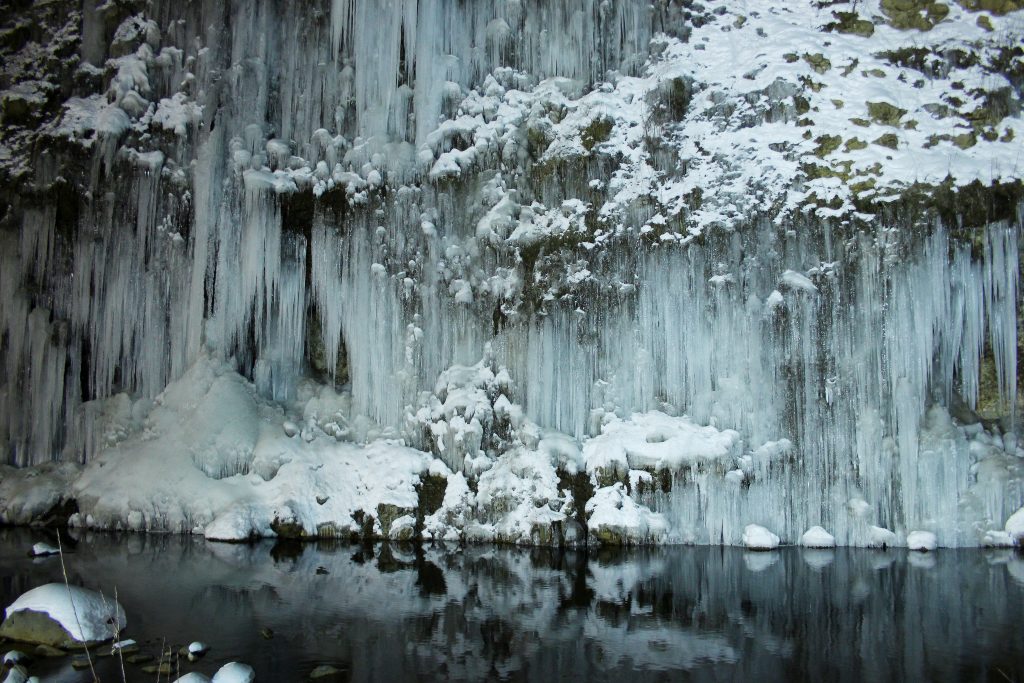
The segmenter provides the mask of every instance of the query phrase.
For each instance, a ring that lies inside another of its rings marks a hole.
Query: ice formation
[[[234,7],[158,0],[141,8],[93,6],[61,16],[51,5],[34,10],[53,36],[5,52],[1,169],[9,186],[0,243],[0,435],[8,464],[0,481],[3,521],[38,520],[60,499],[76,498],[75,523],[95,527],[187,531],[227,540],[278,534],[450,538],[528,543],[635,542],[743,543],[748,524],[763,524],[787,544],[819,524],[846,545],[905,545],[912,530],[934,533],[938,546],[1001,544],[1024,497],[1024,452],[1017,447],[1021,101],[1020,14],[951,3],[939,14],[878,1],[833,4],[752,2],[712,10],[690,3],[513,0],[309,3],[260,1]],[[445,484],[424,510],[433,479]]]

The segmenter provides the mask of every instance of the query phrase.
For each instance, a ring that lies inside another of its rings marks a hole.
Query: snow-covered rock
[[[823,528],[820,526],[813,526],[804,533],[801,537],[800,544],[805,547],[812,548],[833,548],[836,544],[835,538]]]
[[[873,526],[869,526],[868,533],[869,544],[873,546],[887,548],[894,547],[898,540],[896,534],[890,530],[885,528],[871,525]]]
[[[212,678],[212,683],[252,683],[255,679],[255,673],[252,667],[246,664],[237,662],[230,662],[219,669]]]
[[[60,553],[59,549],[52,546],[44,542],[40,542],[33,545],[31,552],[31,555],[36,557],[43,556],[55,555]]]
[[[6,617],[0,628],[0,636],[12,639],[66,648],[79,643],[96,643],[113,639],[126,623],[125,613],[120,604],[98,592],[76,586],[51,583],[33,589],[23,594],[6,609]]]
[[[610,486],[599,488],[586,504],[590,534],[595,543],[606,545],[661,544],[667,539],[668,525],[663,515],[655,513],[629,496],[620,481]]]
[[[909,550],[918,551],[934,551],[937,547],[937,537],[933,532],[919,530],[910,532],[907,536],[907,546]]]
[[[1024,506],[1010,516],[1007,520],[1004,527],[1005,532],[1011,536],[1015,540],[1018,545],[1024,545]]]
[[[744,529],[742,540],[744,546],[752,550],[772,550],[777,548],[780,544],[780,538],[776,535],[764,527],[756,524],[749,524]]]
[[[190,672],[174,680],[174,683],[211,683],[211,679],[203,674],[196,672]]]

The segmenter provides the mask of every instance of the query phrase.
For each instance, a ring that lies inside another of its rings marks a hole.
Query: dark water
[[[241,660],[255,667],[259,681],[302,681],[320,663],[344,669],[342,680],[799,680],[1024,680],[1024,556],[1010,551],[941,551],[927,555],[863,550],[809,551],[791,547],[766,555],[733,548],[681,548],[583,553],[480,547],[460,549],[335,545],[280,546],[269,542],[248,546],[224,545],[175,536],[85,534],[65,558],[72,582],[117,595],[128,612],[128,635],[157,655],[163,642],[177,646],[198,638],[214,648],[203,662],[180,668],[212,674],[224,661]],[[62,579],[59,558],[30,559],[25,554],[33,541],[49,540],[42,532],[4,530],[0,532],[0,600],[5,605],[33,586]],[[32,672],[55,681],[87,681],[65,661],[38,663]],[[104,681],[122,680],[116,661],[101,659],[98,672]],[[128,681],[156,679],[126,664]]]

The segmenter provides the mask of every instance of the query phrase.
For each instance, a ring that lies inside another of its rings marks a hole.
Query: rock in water
[[[835,538],[823,528],[820,526],[813,526],[805,532],[801,538],[801,545],[810,548],[831,548],[836,546]]]
[[[40,542],[33,545],[32,549],[30,554],[35,557],[47,556],[59,554],[60,550],[44,542]]]
[[[309,676],[310,680],[316,680],[329,679],[334,677],[341,673],[341,670],[331,665],[320,665],[311,672]]]
[[[251,666],[237,662],[230,662],[217,671],[212,680],[212,683],[252,683],[255,679],[255,673]]]
[[[742,539],[744,545],[748,548],[754,550],[772,550],[778,547],[780,543],[779,537],[764,527],[754,524],[750,524],[745,527]]]
[[[13,640],[65,648],[81,644],[93,644],[111,640],[127,624],[123,608],[114,600],[94,591],[76,586],[53,583],[41,586],[26,592],[7,608],[4,621],[0,626],[0,636]]]
[[[937,539],[935,534],[927,531],[913,531],[907,535],[907,545],[908,549],[916,551],[932,551],[936,549],[937,545]]]
[[[174,683],[210,683],[210,678],[202,674],[195,672],[191,672],[174,680]]]

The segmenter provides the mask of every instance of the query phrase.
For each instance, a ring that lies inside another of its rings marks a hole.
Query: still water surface
[[[335,544],[283,544],[225,545],[179,536],[84,534],[65,558],[71,582],[111,594],[115,591],[128,613],[128,636],[157,656],[164,642],[175,647],[202,639],[213,648],[204,660],[180,668],[211,674],[225,661],[242,660],[256,668],[258,681],[303,681],[318,664],[331,664],[344,672],[337,680],[639,680],[753,680],[762,681],[961,680],[1024,681],[1024,555],[1012,551],[944,550],[925,555],[900,551],[784,549],[767,554],[732,548],[687,547],[582,553],[485,546],[449,549]],[[31,559],[25,555],[32,542],[56,539],[36,530],[0,530],[0,602],[6,605],[29,588],[61,579],[60,558]],[[37,662],[31,672],[53,681],[87,681],[64,660]],[[99,661],[98,673],[104,681],[121,681],[120,666],[109,658]],[[128,664],[127,680],[156,680]]]

